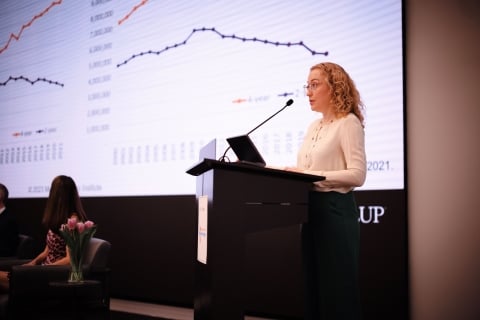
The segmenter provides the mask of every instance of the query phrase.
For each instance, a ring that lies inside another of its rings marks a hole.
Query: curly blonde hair
[[[324,72],[326,76],[327,83],[331,90],[332,96],[331,102],[335,107],[335,114],[344,116],[350,113],[355,114],[364,126],[364,117],[362,112],[365,108],[355,84],[346,71],[340,66],[334,63],[328,62],[324,62],[312,66],[310,70],[318,69]]]

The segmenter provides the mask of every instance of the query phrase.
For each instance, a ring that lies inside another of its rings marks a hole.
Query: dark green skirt
[[[359,296],[359,278],[358,280],[360,230],[358,209],[352,192],[345,194],[334,192],[311,192],[309,196],[309,213],[308,222],[302,226],[302,251],[305,291],[305,319],[332,319],[336,320],[347,319],[361,319],[361,312]]]

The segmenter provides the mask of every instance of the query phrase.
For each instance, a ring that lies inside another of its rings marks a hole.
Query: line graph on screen
[[[262,44],[271,45],[278,47],[302,47],[309,52],[312,56],[319,55],[328,56],[328,51],[320,52],[313,50],[302,41],[294,42],[289,42],[273,41],[266,39],[262,39],[255,37],[246,37],[238,36],[234,34],[224,34],[216,29],[215,27],[209,28],[203,27],[201,28],[194,28],[190,34],[182,41],[171,45],[167,45],[164,49],[158,50],[150,50],[141,52],[133,55],[122,62],[117,64],[117,67],[120,67],[127,64],[127,63],[136,58],[146,55],[159,55],[170,50],[177,48],[181,46],[187,45],[188,41],[196,34],[202,32],[212,32],[217,35],[222,39],[227,39],[238,40],[242,42],[258,42]]]
[[[59,6],[62,2],[62,0],[56,0],[51,3],[51,4],[38,14],[34,15],[32,19],[25,24],[23,24],[20,30],[17,34],[11,33],[9,37],[4,46],[0,48],[0,54],[7,50],[9,46],[13,40],[18,41],[23,33],[27,28],[31,27],[34,22],[38,19],[41,18],[49,12],[54,6]]]

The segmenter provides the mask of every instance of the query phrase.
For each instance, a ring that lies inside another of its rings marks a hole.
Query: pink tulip
[[[84,223],[86,229],[88,229],[94,226],[94,223],[91,221],[89,220]]]
[[[74,230],[77,223],[77,218],[75,217],[71,217],[73,218],[69,218],[67,222],[67,226],[69,230]]]
[[[78,222],[76,225],[79,232],[80,233],[82,233],[83,232],[85,228],[85,224],[82,222]]]

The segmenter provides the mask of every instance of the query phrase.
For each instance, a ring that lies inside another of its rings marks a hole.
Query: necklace
[[[320,125],[321,127],[325,125],[327,125],[333,123],[335,119],[328,120],[322,119],[320,121]]]
[[[312,141],[316,141],[315,142],[323,138],[327,133],[325,130],[327,129],[330,124],[334,122],[333,118],[332,120],[324,121],[322,118],[319,123],[319,125],[315,130],[313,138],[312,136]]]

